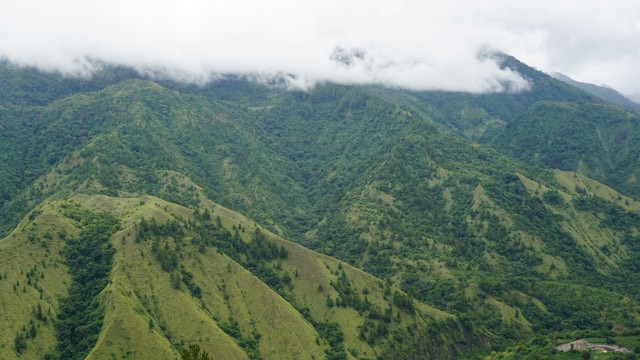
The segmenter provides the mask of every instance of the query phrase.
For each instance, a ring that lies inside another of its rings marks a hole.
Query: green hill
[[[127,358],[175,358],[182,345],[196,343],[219,358],[305,358],[378,357],[388,351],[414,353],[409,346],[433,328],[447,328],[438,337],[440,342],[423,349],[438,357],[448,357],[460,351],[454,341],[465,337],[455,317],[413,300],[383,281],[332,258],[320,255],[273,235],[241,215],[207,201],[200,210],[194,211],[154,197],[117,198],[100,195],[76,195],[69,199],[49,200],[36,208],[30,219],[26,219],[2,243],[3,279],[0,283],[4,318],[0,348],[3,359],[15,356],[15,343],[22,337],[25,345],[17,353],[26,358],[40,358],[60,351],[64,358]],[[94,338],[88,348],[60,335],[60,326],[83,325],[60,309],[71,303],[75,310],[93,303],[96,307],[81,319],[99,323],[93,330],[88,326],[82,334]],[[94,249],[81,250],[81,242],[103,241],[95,245],[112,253],[113,258],[103,282],[98,275],[88,276],[86,269],[99,265]],[[80,296],[73,289],[82,281],[101,284],[91,299]],[[114,219],[117,225],[107,238],[96,240],[95,226],[101,230],[105,217]],[[75,268],[69,256],[87,268]]]

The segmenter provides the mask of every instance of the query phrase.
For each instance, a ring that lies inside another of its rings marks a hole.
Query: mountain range
[[[0,65],[0,333],[0,358],[50,359],[175,358],[193,343],[217,359],[264,359],[581,358],[582,354],[558,354],[554,346],[584,337],[603,338],[640,351],[640,205],[640,114],[538,71],[509,56],[496,53],[498,63],[520,73],[532,86],[527,92],[483,94],[419,91],[326,83],[301,93],[231,75],[202,86],[143,76],[130,69],[106,66],[91,78],[74,78],[4,63]]]

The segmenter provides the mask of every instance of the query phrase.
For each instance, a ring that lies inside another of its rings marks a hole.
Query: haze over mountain
[[[6,0],[0,16],[0,57],[16,63],[74,74],[87,74],[92,71],[96,60],[135,68],[140,71],[163,72],[178,80],[202,83],[220,74],[237,73],[266,78],[284,74],[289,85],[294,88],[310,88],[315,83],[327,81],[345,84],[382,84],[402,88],[480,92],[505,91],[501,84],[512,83],[523,89],[527,86],[518,75],[477,56],[485,49],[504,51],[545,72],[561,72],[581,81],[598,84],[607,84],[626,94],[640,94],[638,71],[640,41],[639,32],[640,4],[631,0],[615,0],[602,3],[570,0],[561,2],[546,0],[524,4],[501,0],[479,2],[467,0],[454,3],[405,0],[392,3],[385,1],[314,1],[302,3],[288,0],[276,0],[268,3],[252,0],[231,2],[119,0],[108,2],[92,2],[69,0],[54,3],[40,0]],[[338,60],[346,56],[352,59],[347,63]]]
[[[0,358],[175,358],[192,343],[218,358],[324,358],[335,359],[495,357],[533,359],[556,356],[554,345],[583,337],[610,338],[632,349],[639,343],[640,295],[638,291],[640,254],[639,115],[546,75],[503,53],[485,55],[502,71],[516,73],[530,85],[526,91],[479,94],[323,83],[305,91],[292,91],[241,76],[226,76],[202,86],[146,76],[126,67],[106,66],[92,78],[76,78],[0,63],[0,215],[0,315]],[[343,64],[359,53],[335,53]]]

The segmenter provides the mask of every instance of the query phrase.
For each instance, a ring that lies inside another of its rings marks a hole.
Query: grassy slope
[[[578,245],[592,255],[597,262],[599,271],[606,273],[615,268],[623,261],[626,255],[622,242],[627,232],[614,229],[603,224],[602,219],[597,213],[578,209],[572,204],[572,200],[579,196],[575,188],[583,188],[589,196],[595,197],[604,200],[608,203],[614,204],[627,211],[636,213],[640,211],[640,202],[619,193],[613,189],[603,184],[588,178],[578,173],[555,170],[554,174],[558,183],[561,187],[558,192],[564,200],[563,204],[546,205],[554,214],[562,218],[562,227],[574,239]],[[539,183],[520,175],[521,180],[531,195],[542,196],[548,191],[554,191]],[[603,254],[602,248],[620,249],[619,250]],[[560,261],[555,266],[567,267],[563,259],[554,259]],[[638,229],[626,229],[633,233]]]
[[[25,358],[41,358],[55,345],[55,335],[53,325],[56,316],[60,298],[66,296],[68,287],[71,281],[62,257],[60,253],[63,243],[58,234],[64,232],[69,236],[77,235],[77,230],[70,221],[66,219],[50,205],[44,205],[35,210],[29,218],[25,218],[11,234],[0,241],[0,266],[4,277],[0,282],[0,310],[2,326],[0,326],[0,358],[12,358],[16,356],[13,350],[15,337],[24,326],[28,330],[32,321],[37,327],[37,336],[32,340],[24,354]],[[47,321],[37,321],[33,309],[39,304]],[[35,276],[31,277],[31,286],[27,274],[35,268]]]
[[[70,201],[93,212],[108,212],[119,218],[122,228],[110,239],[116,251],[109,284],[101,293],[100,300],[105,312],[105,320],[98,342],[88,358],[123,357],[148,357],[173,359],[177,354],[176,349],[184,344],[199,343],[203,349],[223,359],[244,359],[248,356],[233,338],[220,329],[220,325],[234,319],[245,336],[254,331],[260,334],[259,349],[262,358],[323,358],[326,344],[316,342],[317,332],[292,305],[252,274],[228,257],[209,248],[203,255],[194,247],[186,246],[181,253],[183,267],[193,274],[194,280],[203,290],[201,299],[194,298],[183,288],[173,289],[168,274],[162,270],[150,251],[148,243],[134,241],[137,226],[142,217],[160,222],[178,217],[183,219],[191,217],[192,210],[152,197],[130,198],[78,195],[68,200],[50,200],[36,209],[41,212],[32,223],[27,220],[2,242],[1,260],[8,277],[1,281],[3,312],[9,326],[2,328],[2,357],[13,357],[13,336],[30,317],[31,307],[40,302],[55,315],[58,298],[63,296],[70,281],[58,253],[63,241],[55,237],[49,241],[49,255],[39,242],[31,243],[25,239],[32,231],[39,237],[47,231],[56,232],[66,226],[67,237],[77,232],[60,211],[60,206]],[[291,273],[296,273],[291,294],[298,306],[308,307],[315,320],[339,322],[345,336],[345,347],[355,354],[372,358],[385,349],[378,346],[371,347],[357,338],[358,328],[364,321],[355,309],[326,306],[326,296],[338,296],[328,282],[337,280],[338,269],[342,268],[356,291],[368,290],[370,302],[381,308],[390,306],[382,294],[384,285],[382,281],[329,257],[318,254],[270,234],[271,241],[284,245],[290,255],[281,266]],[[37,291],[28,287],[25,294],[19,288],[15,293],[11,288],[13,281],[22,280],[19,271],[25,272],[34,265],[36,260],[44,257],[48,267],[43,269],[46,281],[40,281],[45,296],[39,301]],[[403,328],[415,322],[421,328],[452,316],[419,303],[417,315],[408,315],[399,310],[394,311],[398,318],[392,327]],[[41,325],[35,338],[27,340],[27,350],[22,354],[26,358],[38,358],[52,350],[55,340],[51,321]],[[226,227],[242,225],[250,233],[256,224],[237,213],[210,203],[213,209],[212,216],[219,216]]]
[[[274,351],[278,357],[303,358],[321,354],[317,347],[312,345],[316,335],[312,328],[287,303],[264,284],[226,256],[210,251],[203,255],[192,249],[184,249],[185,267],[194,274],[194,281],[204,289],[202,303],[186,293],[170,288],[169,274],[162,272],[159,265],[153,263],[147,267],[139,267],[141,253],[146,251],[146,261],[153,261],[146,245],[133,243],[134,229],[128,227],[116,235],[120,241],[117,263],[112,276],[127,278],[136,292],[128,297],[136,298],[145,309],[146,315],[161,328],[165,327],[164,336],[176,344],[184,343],[201,343],[203,349],[223,358],[243,358],[242,352],[229,336],[219,329],[214,318],[225,322],[231,312],[243,329],[249,328],[252,319],[259,334],[274,334],[260,339],[265,352]],[[190,211],[151,197],[142,212],[134,213],[124,218],[139,220],[141,216],[160,218],[179,214],[183,216]],[[226,293],[229,297],[226,301],[218,289],[222,284],[227,284]],[[148,329],[148,322],[145,317],[141,324]],[[130,199],[134,206],[140,199]],[[168,212],[162,209],[168,206]]]

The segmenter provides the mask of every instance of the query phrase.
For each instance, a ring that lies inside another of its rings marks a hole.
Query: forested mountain
[[[289,358],[370,359],[475,357],[484,355],[550,357],[558,339],[592,335],[639,343],[640,294],[635,284],[640,283],[640,207],[638,185],[637,116],[537,71],[505,55],[495,55],[531,82],[527,92],[479,95],[322,84],[307,92],[288,91],[232,76],[201,86],[149,79],[129,70],[105,68],[95,79],[75,79],[2,64],[0,107],[0,194],[0,313],[6,326],[0,327],[1,358],[177,358],[182,348],[194,343],[217,358]]]
[[[428,91],[418,92],[401,91],[385,89],[378,89],[385,97],[399,103],[408,105],[417,110],[428,113],[433,120],[443,124],[453,131],[472,140],[479,140],[487,129],[499,127],[512,121],[531,106],[540,101],[548,101],[602,103],[602,99],[556,79],[526,65],[514,58],[505,54],[499,53],[492,55],[503,68],[508,68],[518,73],[530,84],[528,91],[478,94],[451,92]]]
[[[636,112],[640,112],[640,104],[624,96],[614,89],[606,86],[602,86],[576,81],[569,77],[561,73],[556,73],[552,75],[558,79],[583,90],[603,99],[608,101],[628,110]]]

